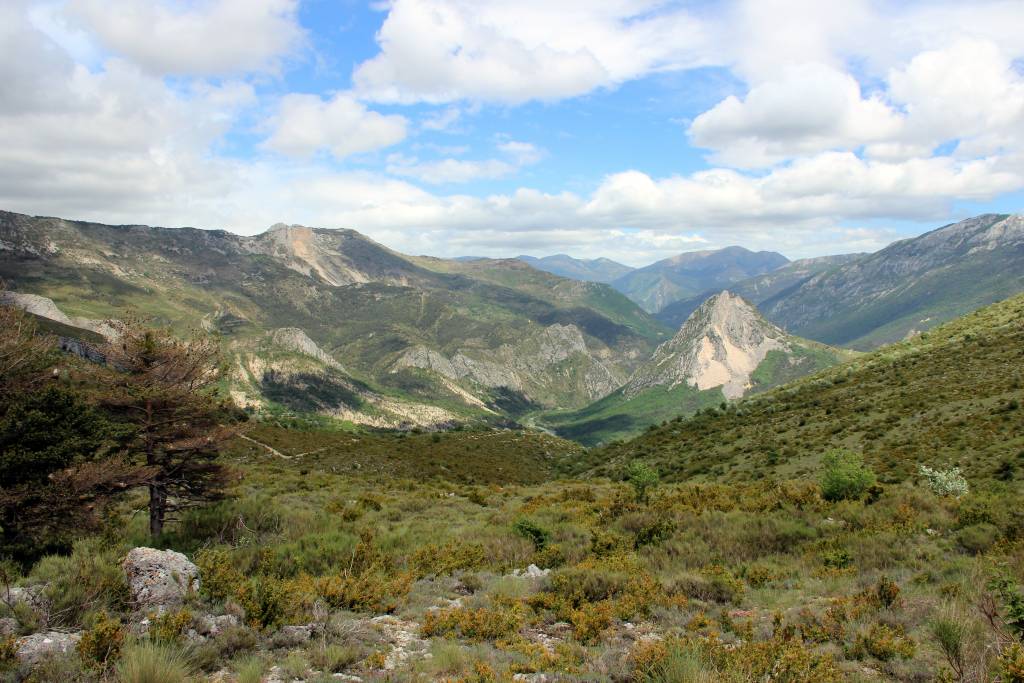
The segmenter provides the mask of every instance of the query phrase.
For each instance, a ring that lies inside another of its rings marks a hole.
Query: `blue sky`
[[[1019,212],[1024,194],[1024,13],[1019,2],[735,0],[731,2],[476,0],[12,0],[0,14],[0,208],[109,222],[223,228],[252,235],[277,222],[355,228],[400,251],[448,256],[570,253],[582,257],[606,256],[637,266],[685,250],[739,244],[795,257],[868,250],[979,212]]]

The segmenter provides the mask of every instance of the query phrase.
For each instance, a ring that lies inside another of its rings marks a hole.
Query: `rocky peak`
[[[725,290],[706,300],[684,323],[674,337],[657,348],[651,360],[638,369],[623,388],[626,396],[631,397],[652,386],[665,385],[670,388],[685,382],[701,390],[722,386],[722,393],[729,399],[740,397],[749,386],[751,374],[771,350],[788,348],[788,338],[785,332],[770,323],[750,304],[741,297]]]

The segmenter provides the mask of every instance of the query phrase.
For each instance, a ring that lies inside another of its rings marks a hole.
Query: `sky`
[[[390,0],[1,0],[0,5],[0,209],[102,222],[201,227],[255,235],[276,222],[358,230],[405,254],[504,256],[567,253],[583,258],[605,256],[636,267],[683,251],[738,245],[781,252],[791,258],[879,249],[891,242],[982,212],[1019,213],[1024,199],[1024,1],[739,0],[724,2],[649,0]]]

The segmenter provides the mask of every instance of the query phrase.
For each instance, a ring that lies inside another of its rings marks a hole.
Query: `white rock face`
[[[565,325],[556,323],[527,335],[515,345],[507,344],[492,349],[464,348],[454,353],[450,359],[435,350],[420,346],[407,350],[395,364],[394,369],[413,367],[432,371],[447,379],[457,382],[468,380],[482,387],[493,388],[504,387],[526,394],[541,393],[557,381],[574,381],[553,366],[575,358],[580,362],[571,372],[579,373],[574,378],[588,400],[596,400],[615,390],[622,382],[623,377],[612,369],[588,346],[581,330],[574,324]]]
[[[300,328],[280,328],[273,331],[270,336],[273,343],[284,349],[310,356],[330,367],[341,370],[343,369],[340,363],[324,351]]]
[[[34,665],[55,655],[73,653],[77,644],[81,638],[81,633],[67,633],[53,631],[34,634],[18,639],[16,645],[16,655],[19,661],[25,664]]]
[[[636,371],[624,388],[627,397],[631,397],[650,387],[664,385],[672,388],[684,382],[700,390],[721,387],[725,398],[740,398],[750,385],[750,376],[771,350],[784,350],[790,348],[785,332],[765,320],[756,309],[740,297],[724,291],[707,300],[688,318],[674,338],[658,347],[651,360]]]
[[[139,607],[173,607],[181,604],[189,591],[198,591],[200,583],[198,568],[182,554],[174,551],[140,547],[130,551],[122,563],[133,600]]]

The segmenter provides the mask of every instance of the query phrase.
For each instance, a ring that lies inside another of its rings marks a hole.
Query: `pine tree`
[[[190,506],[221,498],[231,472],[216,460],[221,446],[234,432],[223,424],[228,416],[228,409],[216,397],[216,386],[221,376],[218,344],[213,338],[200,335],[187,339],[174,338],[167,330],[151,328],[136,319],[116,324],[118,338],[103,349],[110,371],[102,403],[115,419],[131,426],[131,437],[127,444],[127,453],[130,459],[146,469],[149,492],[149,525],[151,536],[155,538],[162,534],[165,524],[175,512]]]

